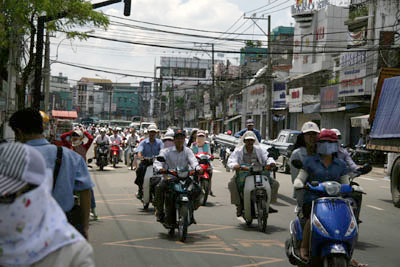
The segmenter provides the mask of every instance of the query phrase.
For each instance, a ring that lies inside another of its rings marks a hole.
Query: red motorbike
[[[120,142],[116,141],[113,141],[111,147],[111,161],[113,165],[114,169],[115,168],[119,161],[120,146]]]
[[[198,174],[198,181],[200,185],[202,192],[200,197],[200,201],[201,205],[205,206],[207,201],[208,195],[210,194],[211,190],[211,182],[212,172],[213,170],[210,162],[214,159],[214,156],[208,153],[204,152],[200,152],[196,154],[195,154],[200,166],[203,170],[202,174]]]

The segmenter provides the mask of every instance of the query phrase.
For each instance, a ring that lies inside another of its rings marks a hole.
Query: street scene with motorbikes
[[[0,266],[13,267],[171,266],[288,267],[396,267],[400,265],[400,256],[398,252],[400,193],[400,63],[399,57],[400,3],[396,0],[361,0],[356,1],[322,0],[256,0],[252,1],[230,0],[67,0],[4,0],[0,5],[0,78]]]

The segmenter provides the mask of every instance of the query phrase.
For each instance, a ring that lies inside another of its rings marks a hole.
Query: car
[[[275,148],[279,151],[279,157],[277,160],[277,164],[282,172],[289,174],[290,172],[290,165],[289,161],[294,145],[297,141],[297,137],[301,134],[301,132],[296,130],[285,129],[280,131],[276,139],[272,140],[263,140],[262,143],[268,145],[269,145]]]

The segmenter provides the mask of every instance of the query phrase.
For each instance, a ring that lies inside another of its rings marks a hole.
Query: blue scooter
[[[348,267],[351,259],[358,236],[358,227],[356,218],[350,205],[350,201],[343,197],[353,192],[351,185],[342,184],[332,181],[320,183],[316,182],[306,184],[305,189],[317,193],[320,197],[313,201],[311,215],[310,214],[311,235],[309,253],[309,261],[306,261],[300,257],[300,248],[303,237],[302,227],[305,222],[301,215],[301,211],[298,211],[298,215],[296,219],[290,222],[290,238],[286,240],[286,253],[290,263],[299,266]]]

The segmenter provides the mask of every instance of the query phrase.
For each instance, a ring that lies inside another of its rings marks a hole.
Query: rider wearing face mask
[[[162,139],[162,140],[164,144],[164,148],[167,148],[175,145],[174,140],[174,131],[170,129],[165,133],[165,134]]]
[[[203,130],[199,130],[197,133],[196,142],[193,142],[191,146],[192,151],[193,149],[194,154],[196,154],[200,152],[210,153],[210,147],[208,142],[206,142],[206,136],[204,131]]]
[[[86,163],[86,155],[94,139],[87,131],[83,131],[79,129],[75,129],[75,130],[70,131],[63,134],[61,136],[62,145],[73,150],[82,156]],[[83,143],[83,139],[85,135],[86,136],[88,140],[86,143]],[[70,141],[66,141],[68,136],[70,136]]]
[[[338,151],[338,138],[335,132],[331,130],[322,130],[319,136],[316,149],[317,155],[309,156],[304,160],[303,166],[294,182],[294,187],[297,189],[302,189],[306,183],[310,183],[314,181],[320,182],[335,181],[344,184],[349,184],[348,169],[344,161],[339,159],[335,156]],[[318,195],[309,191],[305,191],[302,206],[303,215],[307,220],[303,232],[303,240],[301,246],[301,257],[308,260],[308,251],[310,239],[310,217],[312,205],[312,201],[318,198]]]

